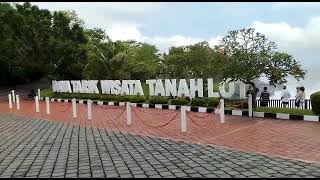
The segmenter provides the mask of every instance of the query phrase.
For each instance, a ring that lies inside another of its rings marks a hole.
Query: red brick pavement
[[[127,133],[164,138],[192,143],[204,144],[238,150],[246,152],[251,152],[293,159],[297,159],[306,161],[320,163],[320,122],[313,122],[282,120],[243,117],[226,115],[224,124],[219,124],[219,114],[188,112],[187,133],[182,133],[180,129],[180,111],[172,110],[153,109],[132,107],[132,126],[126,126],[126,106],[104,106],[92,105],[93,120],[87,120],[86,116],[87,110],[85,104],[77,104],[78,117],[74,120],[72,117],[71,103],[59,102],[50,102],[51,108],[51,115],[45,115],[45,101],[40,102],[40,113],[35,113],[35,106],[33,101],[21,101],[21,110],[16,110],[14,105],[13,109],[8,109],[8,103],[2,101],[0,104],[0,112],[34,118],[69,123],[80,124],[80,126],[89,126]]]

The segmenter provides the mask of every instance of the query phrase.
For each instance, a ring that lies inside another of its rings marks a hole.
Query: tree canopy
[[[277,84],[282,84],[287,82],[286,78],[291,75],[298,80],[303,79],[306,72],[301,67],[300,63],[290,55],[284,52],[279,52],[276,44],[268,39],[266,36],[256,31],[252,28],[244,28],[242,29],[233,31],[229,31],[227,35],[221,40],[220,47],[224,47],[224,56],[221,58],[226,59],[221,63],[222,71],[222,77],[225,82],[228,78],[231,81],[237,81],[239,80],[247,84],[250,84],[256,90],[256,86],[254,80],[264,76],[269,79],[270,84],[276,85]],[[254,101],[256,96],[256,91],[252,91],[253,99]]]

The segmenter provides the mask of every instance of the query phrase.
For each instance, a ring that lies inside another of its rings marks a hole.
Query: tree
[[[87,42],[85,38],[81,20],[76,16],[75,12],[66,12],[60,11],[51,12],[46,9],[40,9],[36,6],[29,3],[11,5],[7,3],[0,3],[0,64],[1,70],[0,83],[22,83],[27,82],[45,77],[52,79],[80,79],[84,66],[87,62],[87,50],[85,46]]]
[[[36,6],[32,6],[29,2],[22,5],[16,4],[15,8],[5,3],[0,3],[0,27],[1,31],[0,36],[0,59],[5,63],[0,63],[3,68],[2,70],[7,75],[1,76],[5,78],[0,82],[16,83],[27,82],[32,80],[39,79],[45,75],[47,71],[47,64],[46,60],[48,56],[48,43],[50,35],[51,16],[50,11],[44,9],[40,9]]]
[[[220,78],[221,71],[219,67],[219,63],[217,63],[220,59],[218,58],[219,54],[215,49],[211,48],[207,42],[200,42],[195,44],[186,46],[175,47],[171,47],[168,54],[164,56],[163,60],[162,65],[163,70],[162,71],[165,75],[171,78],[202,78],[215,77],[218,81]]]
[[[130,77],[133,79],[137,79],[144,80],[152,78],[156,78],[157,64],[158,63],[160,59],[158,53],[158,51],[155,46],[145,43],[139,43],[132,46],[132,51],[130,51],[129,55],[128,70],[130,73]]]
[[[72,23],[71,18],[65,15],[67,13],[58,11],[53,13],[50,41],[49,42],[50,48],[48,60],[50,62],[48,71],[51,79],[81,79],[81,73],[87,63],[87,51],[86,46],[87,40],[84,34],[84,29],[81,25],[76,23]]]
[[[109,77],[110,63],[109,65],[110,55],[109,57],[110,52],[109,52],[111,48],[108,45],[112,42],[106,34],[104,30],[97,28],[94,29],[89,29],[85,30],[85,35],[88,42],[86,46],[86,47],[88,51],[88,61],[82,73],[82,77],[86,79],[106,79]]]
[[[282,52],[278,52],[276,44],[268,39],[264,35],[257,32],[252,28],[230,31],[222,40],[219,46],[224,48],[225,56],[220,57],[222,58],[221,64],[223,68],[223,82],[230,78],[230,81],[237,81],[239,80],[250,85],[254,90],[256,87],[254,80],[263,76],[268,78],[271,84],[281,84],[287,82],[286,77],[290,75],[299,80],[304,78],[306,71],[302,69],[300,64],[292,56]],[[252,91],[253,102],[254,108],[257,93],[256,91]]]

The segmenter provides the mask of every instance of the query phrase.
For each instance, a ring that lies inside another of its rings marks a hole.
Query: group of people
[[[297,87],[296,90],[297,90],[295,98],[295,106],[298,108],[304,108],[305,96],[305,89],[302,85],[301,87]],[[267,87],[264,87],[264,89],[261,93],[260,100],[260,106],[265,107],[267,107],[270,100],[270,93],[268,92]],[[283,105],[284,108],[287,108],[289,103],[289,99],[291,96],[291,95],[287,89],[286,86],[283,86],[283,88],[281,96],[281,101]]]

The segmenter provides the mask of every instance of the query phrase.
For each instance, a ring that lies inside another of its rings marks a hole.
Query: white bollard
[[[10,91],[12,92],[12,102],[15,103],[15,94],[14,90]]]
[[[76,105],[76,101],[74,97],[72,100],[72,110],[73,118],[77,118]]]
[[[249,117],[252,117],[253,111],[253,110],[252,107],[253,109],[252,104],[252,96],[253,95],[249,94],[248,99],[248,109]]]
[[[20,110],[20,106],[19,95],[16,95],[16,106],[17,110]]]
[[[181,132],[187,132],[187,124],[186,113],[187,107],[185,106],[181,106]]]
[[[50,105],[49,102],[50,104],[49,97],[46,97],[45,99],[46,103],[46,114],[50,114]]]
[[[38,89],[38,96],[39,100],[41,100],[40,89]]]
[[[225,119],[224,106],[224,99],[220,99],[220,123],[225,123]]]
[[[131,114],[131,107],[130,102],[126,102],[127,117],[127,125],[131,125],[132,124],[132,120],[131,117],[132,119]]]
[[[12,109],[12,95],[10,94],[8,94],[9,106],[10,109]]]
[[[93,101],[89,100],[87,102],[87,108],[88,112],[87,110],[88,116],[88,120],[91,120],[92,118],[92,102]]]
[[[39,99],[37,95],[35,98],[35,100],[36,112],[40,112],[39,107]]]

